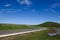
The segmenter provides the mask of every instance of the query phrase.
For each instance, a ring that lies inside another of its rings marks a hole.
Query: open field
[[[38,32],[40,31],[31,33],[20,35],[18,35],[10,37],[0,38],[0,40],[60,40],[60,34],[56,36],[52,37],[51,37],[47,35],[47,31],[45,30],[46,31],[42,31]]]
[[[52,22],[46,22],[44,23],[35,25],[31,25],[21,24],[0,24],[0,30],[15,30],[20,29],[18,30],[23,29],[32,29],[38,27],[43,27],[52,28],[50,27],[60,28],[60,23]]]
[[[0,38],[3,37],[11,36],[21,34],[29,33],[39,31],[47,30],[47,28],[38,28],[34,29],[28,29],[24,30],[26,29],[22,30],[0,30]]]
[[[36,27],[32,27],[28,25],[21,25],[15,24],[17,25],[13,24],[0,24],[0,30],[16,30],[27,29],[32,29]]]
[[[40,31],[36,32],[28,33],[22,35],[18,35],[6,37],[4,38],[0,38],[0,40],[60,40],[60,34],[57,35],[53,37],[51,37],[47,35],[48,31],[49,30],[44,30],[46,31]],[[1,25],[0,23],[0,30],[15,30],[19,29],[17,30],[24,29],[33,29],[37,27],[38,28],[42,27],[43,28],[46,27],[50,29],[55,28],[53,29],[58,28],[60,28],[59,24],[60,25],[59,23],[57,27],[57,24],[55,27],[55,24],[53,25],[49,23],[49,25],[47,27],[48,22],[46,25],[45,22],[42,26],[40,25],[35,26],[37,25],[30,26],[26,25],[11,25],[13,24],[5,25],[7,24]],[[51,25],[53,26],[50,26]],[[44,26],[45,27],[43,27],[43,26]]]

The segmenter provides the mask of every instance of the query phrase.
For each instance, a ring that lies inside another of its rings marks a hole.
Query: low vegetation
[[[60,34],[56,35],[57,36],[52,36],[52,37],[47,35],[48,32],[52,33],[55,32],[53,29],[58,28],[60,28],[60,24],[59,23],[51,22],[45,22],[45,23],[37,25],[31,25],[34,26],[34,27],[29,27],[25,25],[16,25],[8,24],[10,25],[3,24],[5,25],[0,24],[0,30],[4,30],[8,29],[6,30],[17,29],[25,29],[29,28],[27,29],[31,28],[31,29],[35,27],[43,27],[48,27],[49,28],[49,32],[48,30],[42,31],[38,32],[40,31],[31,33],[21,35],[17,35],[9,37],[1,38],[0,39],[1,40],[60,40]]]
[[[34,26],[43,27],[59,27],[60,29],[60,23],[52,22],[44,22],[44,23],[36,25],[32,25]]]
[[[19,29],[17,30],[24,29],[31,29],[35,27],[29,27],[28,25],[16,24],[0,24],[0,30],[15,30]]]
[[[22,29],[31,29],[37,27],[49,27],[47,28],[54,27],[59,27],[60,29],[60,23],[52,22],[46,22],[41,24],[35,25],[31,25],[31,26],[20,24],[0,24],[0,30],[11,30]],[[33,26],[33,27],[32,28],[32,26]]]
[[[45,31],[47,30],[43,31],[31,33],[20,35],[18,35],[10,37],[0,38],[0,40],[60,40],[60,34],[57,35],[52,37],[47,35],[47,31]]]

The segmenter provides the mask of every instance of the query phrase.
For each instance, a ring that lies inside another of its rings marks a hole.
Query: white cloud
[[[57,12],[53,9],[51,8],[50,8],[48,9],[43,10],[46,12],[55,13]]]
[[[45,9],[44,11],[49,12],[56,13],[56,11],[57,13],[56,8],[60,7],[60,3],[56,3],[52,4],[50,8]]]
[[[29,0],[17,0],[18,3],[27,5],[31,5],[33,3]]]
[[[60,7],[60,3],[55,3],[50,6],[53,8],[55,8]]]
[[[11,4],[7,4],[3,5],[6,7],[13,6]]]
[[[38,12],[34,9],[30,10],[33,12]]]
[[[16,9],[18,10],[12,9],[0,9],[0,14],[11,13],[18,13],[22,11],[23,10]]]

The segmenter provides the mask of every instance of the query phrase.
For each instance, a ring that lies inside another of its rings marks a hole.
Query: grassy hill
[[[34,27],[29,27],[28,25],[20,24],[0,24],[0,30],[12,30],[16,29],[14,30],[19,29],[29,29]]]
[[[44,23],[36,25],[32,25],[28,26],[30,25],[18,24],[0,24],[0,30],[13,30],[16,29],[14,30],[19,29],[31,29],[37,27],[60,27],[60,23],[52,22],[44,22]]]
[[[44,22],[44,23],[36,25],[34,26],[46,27],[60,27],[60,23],[52,22]]]

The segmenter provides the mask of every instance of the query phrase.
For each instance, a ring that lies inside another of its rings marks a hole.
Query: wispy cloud
[[[3,6],[8,7],[13,6],[10,4],[6,4]]]
[[[46,9],[45,10],[45,11],[55,13],[58,11],[54,10],[59,7],[60,7],[60,3],[55,3],[51,5],[50,8]]]
[[[29,0],[17,0],[18,3],[28,5],[28,6],[32,4],[33,3]]]
[[[17,10],[13,9],[0,9],[0,14],[2,14],[9,13],[7,14],[12,13],[17,13],[23,11],[18,9]]]
[[[53,9],[51,8],[50,8],[48,9],[43,10],[46,12],[55,13],[57,12]]]
[[[30,10],[33,12],[38,12],[34,9]]]
[[[50,6],[53,8],[55,8],[60,7],[60,3],[55,3]]]

